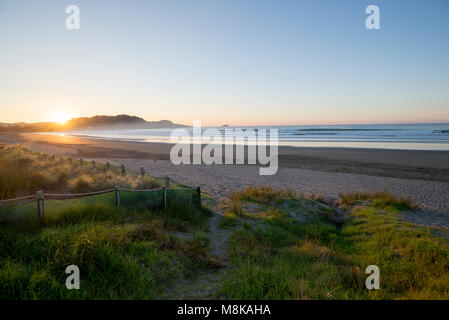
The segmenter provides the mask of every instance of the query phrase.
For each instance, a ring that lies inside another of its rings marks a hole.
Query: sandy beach
[[[142,166],[150,175],[159,176],[168,175],[177,181],[191,185],[198,185],[215,197],[221,199],[234,190],[255,185],[268,185],[278,188],[289,188],[301,193],[312,193],[321,194],[337,200],[339,193],[359,191],[389,190],[395,194],[409,198],[420,205],[421,209],[428,213],[426,224],[448,225],[449,209],[449,152],[439,151],[424,151],[322,148],[297,148],[281,147],[279,151],[280,168],[274,176],[259,176],[258,165],[174,165],[168,160],[171,145],[167,144],[92,139],[76,137],[35,134],[20,135],[0,135],[0,142],[14,144],[22,144],[35,151],[95,160],[102,162],[108,161],[115,165],[124,164],[128,169],[138,171]]]
[[[382,149],[302,147],[291,147],[279,146],[279,166],[287,168],[298,168],[330,172],[340,172],[410,179],[435,180],[449,183],[449,151],[396,150]],[[64,135],[38,134],[2,134],[0,138],[0,142],[25,145],[32,149],[67,156],[94,158],[116,158],[166,160],[170,160],[169,154],[173,145],[168,143],[161,143],[115,140],[97,139]]]

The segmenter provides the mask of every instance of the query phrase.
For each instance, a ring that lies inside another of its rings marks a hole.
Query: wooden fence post
[[[92,160],[92,165],[95,169],[96,168],[96,164],[94,160]]]
[[[170,184],[170,179],[168,175],[166,177],[166,187],[168,188]]]
[[[43,219],[44,217],[44,195],[43,191],[37,191],[36,195],[37,197],[37,201],[38,217]]]
[[[108,161],[106,164],[106,168],[107,170],[110,169],[110,164]]]
[[[120,206],[120,188],[119,186],[115,186],[114,188],[115,194],[115,202],[116,206]]]
[[[122,163],[121,165],[121,173],[124,177],[126,171],[125,167]]]
[[[166,187],[163,187],[163,208],[166,209],[167,205],[167,191]]]
[[[140,172],[141,170],[141,176],[144,176],[145,175],[145,171],[143,167],[142,166]]]
[[[201,199],[201,190],[199,186],[196,188],[197,196],[198,206],[200,207],[202,206]]]

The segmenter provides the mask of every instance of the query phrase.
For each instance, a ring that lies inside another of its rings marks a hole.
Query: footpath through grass
[[[79,199],[62,201],[45,200],[45,220],[38,220],[35,203],[0,206],[0,299],[156,299],[170,285],[177,280],[189,277],[200,269],[212,267],[216,260],[208,252],[207,220],[211,213],[207,208],[199,208],[192,199],[194,191],[176,191],[170,190],[168,194],[168,207],[164,210],[156,204],[162,202],[162,192],[138,193],[121,191],[121,207],[114,206],[113,193]],[[52,168],[51,161],[58,162],[62,160],[46,155],[41,157],[20,147],[3,147],[0,151],[2,159],[8,159],[8,164],[20,171],[19,163],[28,163],[37,174],[52,176],[54,170],[58,170],[57,164]],[[143,180],[138,175],[129,173],[125,176],[116,173],[118,168],[81,165],[63,158],[64,168],[76,182],[79,170],[91,170],[92,185],[97,186],[97,177],[108,176],[112,179],[107,183],[116,184],[115,178],[123,180],[130,186],[136,186]],[[23,181],[15,181],[26,177],[24,172],[11,172],[2,164],[0,175],[0,189],[3,195],[18,196],[26,192],[35,191]],[[81,270],[80,290],[68,290],[65,285],[67,275],[64,271],[68,265],[76,265]],[[62,192],[71,186],[63,183],[60,190],[55,184],[53,190]],[[176,236],[182,232],[192,236],[186,237]],[[154,181],[152,177],[146,177],[145,181]]]
[[[229,247],[231,267],[220,293],[221,298],[240,299],[449,299],[449,244],[447,240],[434,234],[432,229],[401,221],[398,213],[413,210],[409,201],[395,197],[387,192],[379,192],[371,194],[341,195],[348,213],[343,223],[334,208],[323,203],[297,196],[292,192],[274,190],[270,188],[249,188],[231,195],[220,227],[233,229]],[[380,270],[380,290],[367,290],[365,284],[366,277],[365,270],[368,265],[377,265]]]
[[[53,207],[49,201],[45,221],[41,222],[32,215],[13,221],[4,221],[0,227],[0,297],[4,299],[146,299],[157,298],[171,282],[188,277],[199,269],[209,267],[210,261],[214,261],[208,253],[209,240],[205,232],[205,222],[210,213],[207,209],[184,204],[180,205],[176,199],[169,201],[167,210],[143,208],[146,201],[143,195],[129,199],[123,194],[124,202],[129,205],[118,208],[113,205],[112,199],[91,199],[64,206],[57,205]],[[69,265],[78,265],[81,273],[81,290],[68,290],[65,286],[66,275],[65,268]],[[189,232],[194,235],[188,239],[177,237],[175,232]]]

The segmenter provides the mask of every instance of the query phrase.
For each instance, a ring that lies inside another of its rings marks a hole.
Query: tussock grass
[[[152,177],[146,176],[142,177],[139,175],[128,171],[126,175],[122,175],[119,168],[102,164],[83,161],[82,163],[77,159],[72,159],[65,157],[57,157],[41,153],[32,152],[22,146],[12,145],[3,145],[0,151],[0,200],[28,195],[42,189],[47,192],[51,192],[55,191],[69,193],[80,192],[87,192],[111,188],[116,185],[128,188],[148,189],[161,187],[160,183]]]
[[[224,209],[223,217],[218,226],[222,228],[232,227],[238,224],[239,218],[251,219],[252,215],[248,214],[245,208],[245,204],[250,203],[255,203],[263,205],[274,204],[278,204],[284,201],[292,200],[296,198],[296,193],[288,189],[287,191],[275,189],[268,186],[261,186],[257,187],[248,187],[242,190],[233,192],[228,198],[223,205]]]
[[[250,202],[257,202],[265,204],[273,203],[278,203],[284,200],[289,199],[293,199],[297,196],[295,192],[291,190],[280,190],[267,186],[260,187],[248,187],[240,191],[235,191],[228,197],[231,202],[245,201]]]
[[[271,202],[259,207],[259,211],[250,217],[234,215],[233,233],[229,245],[231,268],[221,288],[220,297],[232,299],[449,299],[449,244],[446,239],[435,237],[431,229],[401,221],[400,210],[412,210],[407,200],[383,192],[371,194],[359,194],[348,196],[346,200],[359,205],[349,207],[351,214],[349,220],[338,228],[323,215],[316,212],[317,218],[301,222],[295,221],[290,214],[291,210],[310,213],[311,206],[302,205],[308,202],[286,200],[277,203]],[[365,270],[368,265],[378,265],[381,275],[380,290],[368,290],[365,286],[366,277]],[[233,199],[240,201],[243,208],[249,201],[243,201],[244,196],[233,195]],[[264,195],[265,200],[276,195]],[[291,207],[294,202],[298,208]]]
[[[325,202],[325,196],[322,194],[317,194],[312,192],[312,193],[306,195],[305,197],[308,199],[323,203]]]
[[[340,194],[341,202],[347,205],[353,205],[365,201],[369,200],[374,207],[381,208],[394,207],[398,209],[413,209],[417,207],[410,200],[402,197],[395,196],[389,191],[382,190],[380,191],[376,191],[371,193],[359,192]]]

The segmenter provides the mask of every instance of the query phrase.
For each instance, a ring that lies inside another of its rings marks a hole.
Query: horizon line
[[[371,125],[428,125],[449,124],[449,121],[444,121],[442,122],[386,122],[364,123],[344,123],[308,124],[256,124],[252,125],[248,124],[236,125],[226,123],[221,125],[201,125],[204,127],[255,127],[259,126],[264,127],[270,127],[283,126],[287,127],[302,126],[338,126]],[[1,124],[30,124],[51,123],[58,124],[63,126],[64,124],[59,123],[56,121],[44,121],[28,122],[24,121],[8,122],[4,122],[0,121]],[[152,122],[169,121],[176,124],[187,126],[192,126],[184,123],[178,123],[175,121],[167,119],[153,120],[148,120],[143,118],[139,116],[134,117],[139,117],[148,122]],[[95,115],[93,116],[83,116],[73,117],[65,122],[75,119],[80,118],[91,118],[97,116],[112,116],[110,115]],[[126,115],[126,114],[111,115],[113,116]]]

